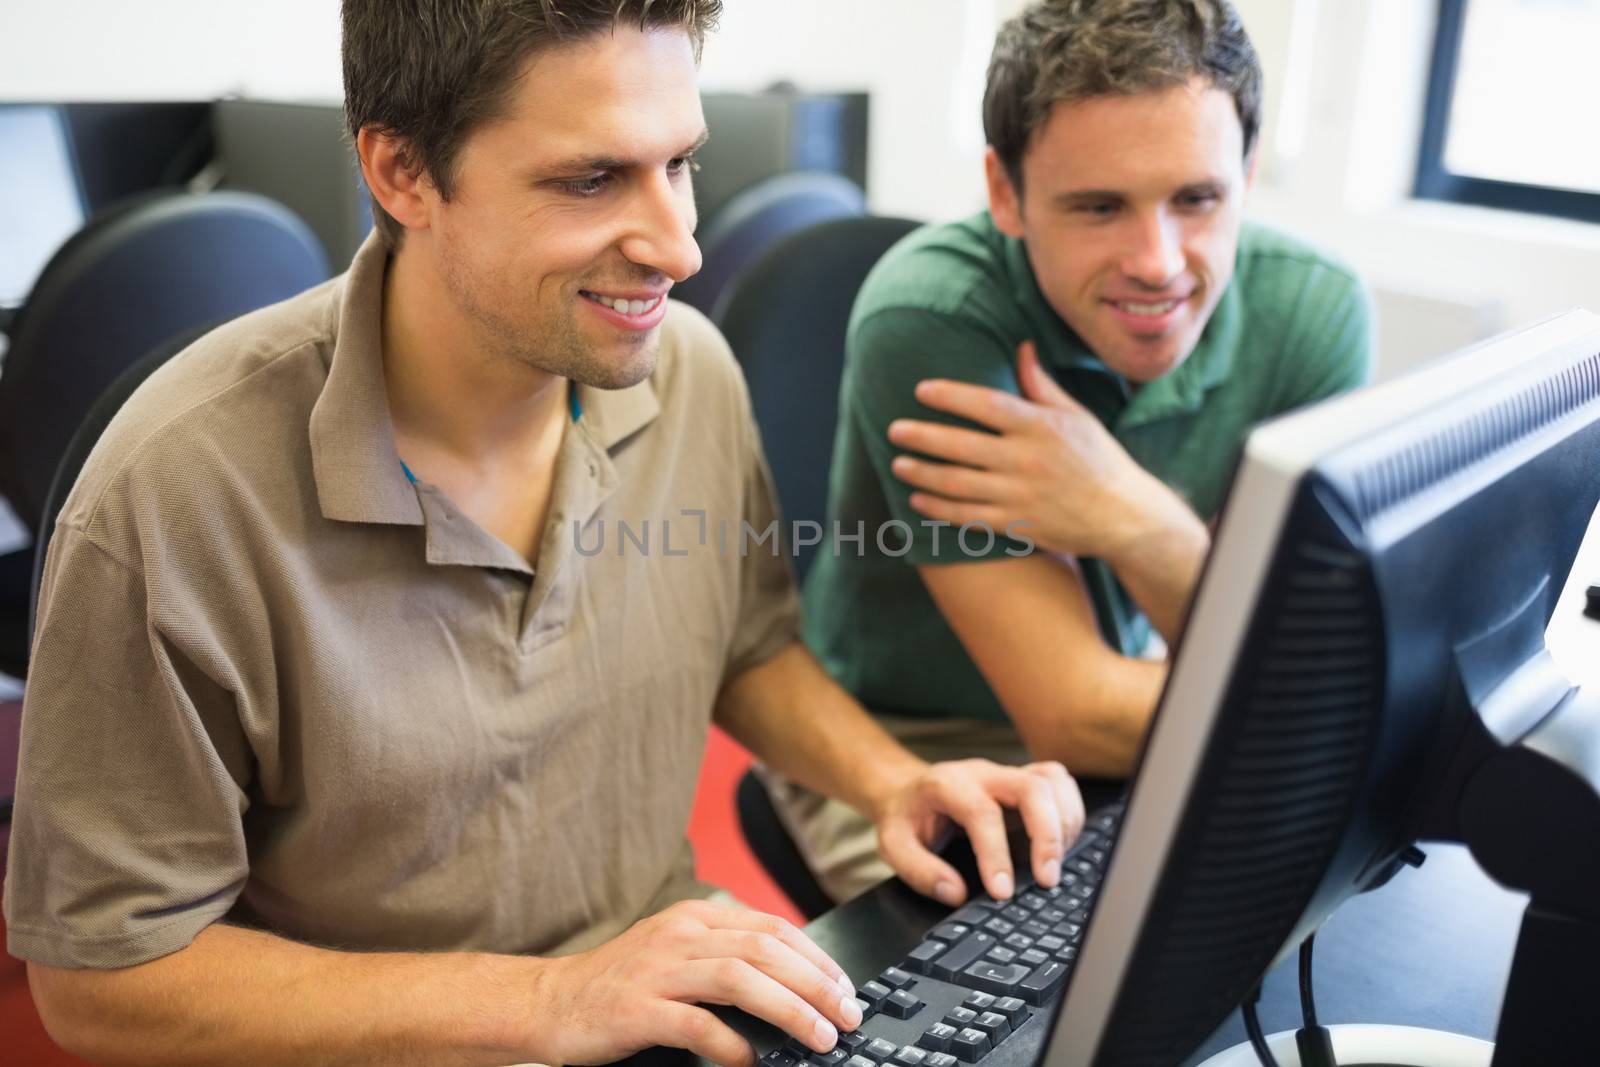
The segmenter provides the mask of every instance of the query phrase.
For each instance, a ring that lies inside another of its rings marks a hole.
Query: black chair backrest
[[[132,394],[151,374],[218,324],[209,323],[185,331],[158,346],[128,367],[92,405],[68,443],[45,497],[41,526],[35,541],[31,585],[28,606],[27,641],[31,647],[47,550],[59,514],[89,455],[110,422]]]
[[[744,371],[788,529],[797,521],[824,522],[847,326],[853,302],[867,273],[889,248],[921,224],[899,218],[859,217],[827,222],[797,233],[770,248],[730,290],[718,322]],[[796,553],[796,567],[803,578],[815,549],[808,547]]]
[[[865,193],[851,181],[836,174],[799,171],[768,178],[740,191],[703,224],[697,236],[704,256],[701,271],[674,288],[672,296],[715,318],[734,281],[771,246],[793,233],[828,220],[865,215]]]
[[[264,197],[239,193],[194,194],[165,192],[136,198],[97,215],[52,257],[12,326],[10,347],[0,373],[0,490],[36,537],[41,530],[45,497],[68,442],[91,405],[126,368],[157,345],[182,331],[234,317],[289,297],[327,279],[327,260],[310,230],[287,209]]]

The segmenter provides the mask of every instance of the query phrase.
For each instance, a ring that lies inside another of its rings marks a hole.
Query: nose
[[[687,180],[675,184],[664,172],[656,172],[642,180],[635,201],[627,233],[620,245],[623,255],[631,262],[666,275],[676,282],[682,282],[699,271],[702,261],[700,249],[693,236],[696,214],[692,191]]]
[[[1171,283],[1182,271],[1185,263],[1180,231],[1176,221],[1166,211],[1157,211],[1138,217],[1136,233],[1120,267],[1127,276],[1152,289],[1159,289]]]

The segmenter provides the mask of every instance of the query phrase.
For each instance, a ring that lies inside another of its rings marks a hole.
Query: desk
[[[1319,1021],[1389,1023],[1435,1028],[1492,1040],[1526,898],[1500,888],[1481,872],[1463,846],[1429,846],[1423,867],[1404,870],[1382,889],[1347,902],[1318,933],[1314,975]],[[897,960],[949,911],[892,880],[809,924],[805,931],[859,982]],[[1260,1013],[1267,1032],[1299,1026],[1297,955],[1292,953],[1265,981]],[[1246,1038],[1236,1011],[1186,1064],[1192,1065]],[[748,1035],[766,1035],[768,1048],[776,1030],[741,1027]]]

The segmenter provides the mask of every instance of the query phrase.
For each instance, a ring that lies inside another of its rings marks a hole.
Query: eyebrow
[[[606,157],[580,156],[554,162],[540,169],[552,173],[570,173],[584,171],[610,171],[631,169],[643,165],[640,161],[614,157]],[[709,139],[709,130],[702,130],[693,143],[680,152],[675,154],[674,158],[691,155],[705,145]]]
[[[1115,190],[1075,190],[1057,194],[1051,200],[1057,207],[1070,208],[1109,201],[1121,203],[1127,200],[1126,194]],[[1188,183],[1177,189],[1173,195],[1178,196],[1203,192],[1224,192],[1229,188],[1228,181],[1218,178],[1208,178]]]

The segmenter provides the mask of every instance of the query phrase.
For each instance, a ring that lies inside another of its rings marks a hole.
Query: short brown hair
[[[346,120],[352,140],[367,126],[400,142],[406,167],[427,175],[443,199],[450,199],[456,158],[468,136],[481,125],[500,116],[523,63],[537,50],[557,44],[578,42],[626,24],[643,29],[680,28],[690,36],[698,58],[705,36],[717,26],[722,0],[342,0],[342,51]],[[396,246],[404,229],[373,198],[373,221],[390,248]]]
[[[1111,95],[1127,95],[1173,88],[1201,76],[1233,97],[1243,132],[1246,157],[1253,150],[1260,127],[1262,77],[1258,57],[1230,0],[1039,0],[1001,27],[989,68],[983,108],[985,135],[1020,193],[1023,156],[1037,131],[1047,122],[1054,104]]]

